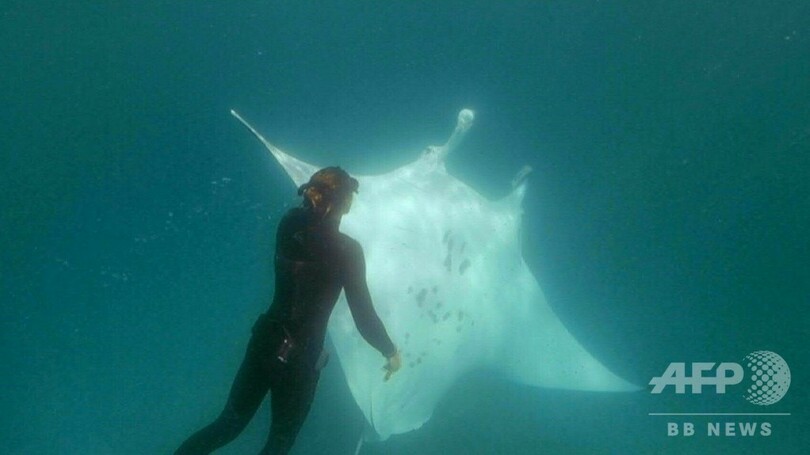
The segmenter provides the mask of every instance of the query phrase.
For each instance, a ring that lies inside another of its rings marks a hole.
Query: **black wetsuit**
[[[356,326],[365,340],[387,357],[397,352],[373,307],[365,279],[365,260],[359,243],[337,230],[337,226],[327,226],[317,222],[312,212],[301,207],[287,211],[278,228],[275,261],[276,288],[270,309],[259,317],[254,326],[245,357],[232,386],[225,408],[215,421],[195,434],[183,444],[176,454],[207,454],[233,440],[244,428],[255,413],[269,389],[271,393],[272,420],[269,437],[261,454],[287,453],[308,413],[319,376],[318,360],[322,350],[328,319],[342,289],[344,289]]]

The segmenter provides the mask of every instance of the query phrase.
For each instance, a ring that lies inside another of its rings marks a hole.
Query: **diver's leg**
[[[176,451],[174,455],[187,455],[208,454],[230,442],[240,434],[257,410],[267,393],[270,383],[268,372],[262,365],[261,351],[255,340],[251,340],[244,359],[231,388],[228,400],[222,412],[215,421],[193,435]]]
[[[271,402],[272,418],[270,432],[267,442],[260,455],[278,455],[287,454],[293,445],[294,441],[308,414],[314,397],[319,376],[319,372],[305,366],[307,371],[296,374],[285,375],[279,380],[274,382],[271,392]]]

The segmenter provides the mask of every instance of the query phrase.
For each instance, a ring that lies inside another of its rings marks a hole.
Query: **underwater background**
[[[274,231],[280,215],[299,200],[283,170],[228,111],[236,108],[276,146],[311,163],[342,166],[357,175],[386,172],[417,158],[424,146],[445,143],[461,108],[476,110],[475,126],[447,163],[448,171],[491,200],[507,195],[513,175],[526,163],[534,168],[524,202],[523,254],[564,325],[608,368],[646,390],[621,394],[549,390],[508,383],[495,372],[471,373],[446,395],[422,429],[363,447],[362,454],[804,453],[808,447],[808,340],[810,321],[810,1],[495,2],[338,2],[6,1],[0,4],[0,312],[0,454],[167,454],[220,411],[255,320],[271,301]],[[650,395],[647,383],[671,362],[738,362],[757,349],[778,352],[790,366],[793,381],[785,399],[767,408],[747,403],[740,392]],[[364,423],[335,360],[324,371],[313,407],[293,454],[352,454]],[[242,436],[217,454],[256,453],[263,444],[269,423],[267,401]],[[709,422],[771,422],[770,436],[709,437],[701,429]],[[777,412],[791,415],[675,418],[648,415],[657,412]],[[699,429],[693,437],[667,437],[667,422],[687,420]]]

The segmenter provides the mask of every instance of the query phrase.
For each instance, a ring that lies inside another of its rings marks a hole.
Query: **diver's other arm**
[[[397,355],[397,350],[387,333],[373,306],[365,275],[365,262],[362,249],[356,242],[352,242],[346,265],[346,274],[344,285],[347,301],[357,328],[363,338],[389,360]]]

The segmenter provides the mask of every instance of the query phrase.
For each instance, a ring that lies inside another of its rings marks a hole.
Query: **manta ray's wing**
[[[283,167],[290,178],[291,178],[297,187],[308,181],[311,175],[315,173],[319,168],[303,161],[297,159],[279,149],[271,144],[251,125],[240,116],[235,110],[231,110],[231,114],[235,117],[257,137],[260,141]]]

